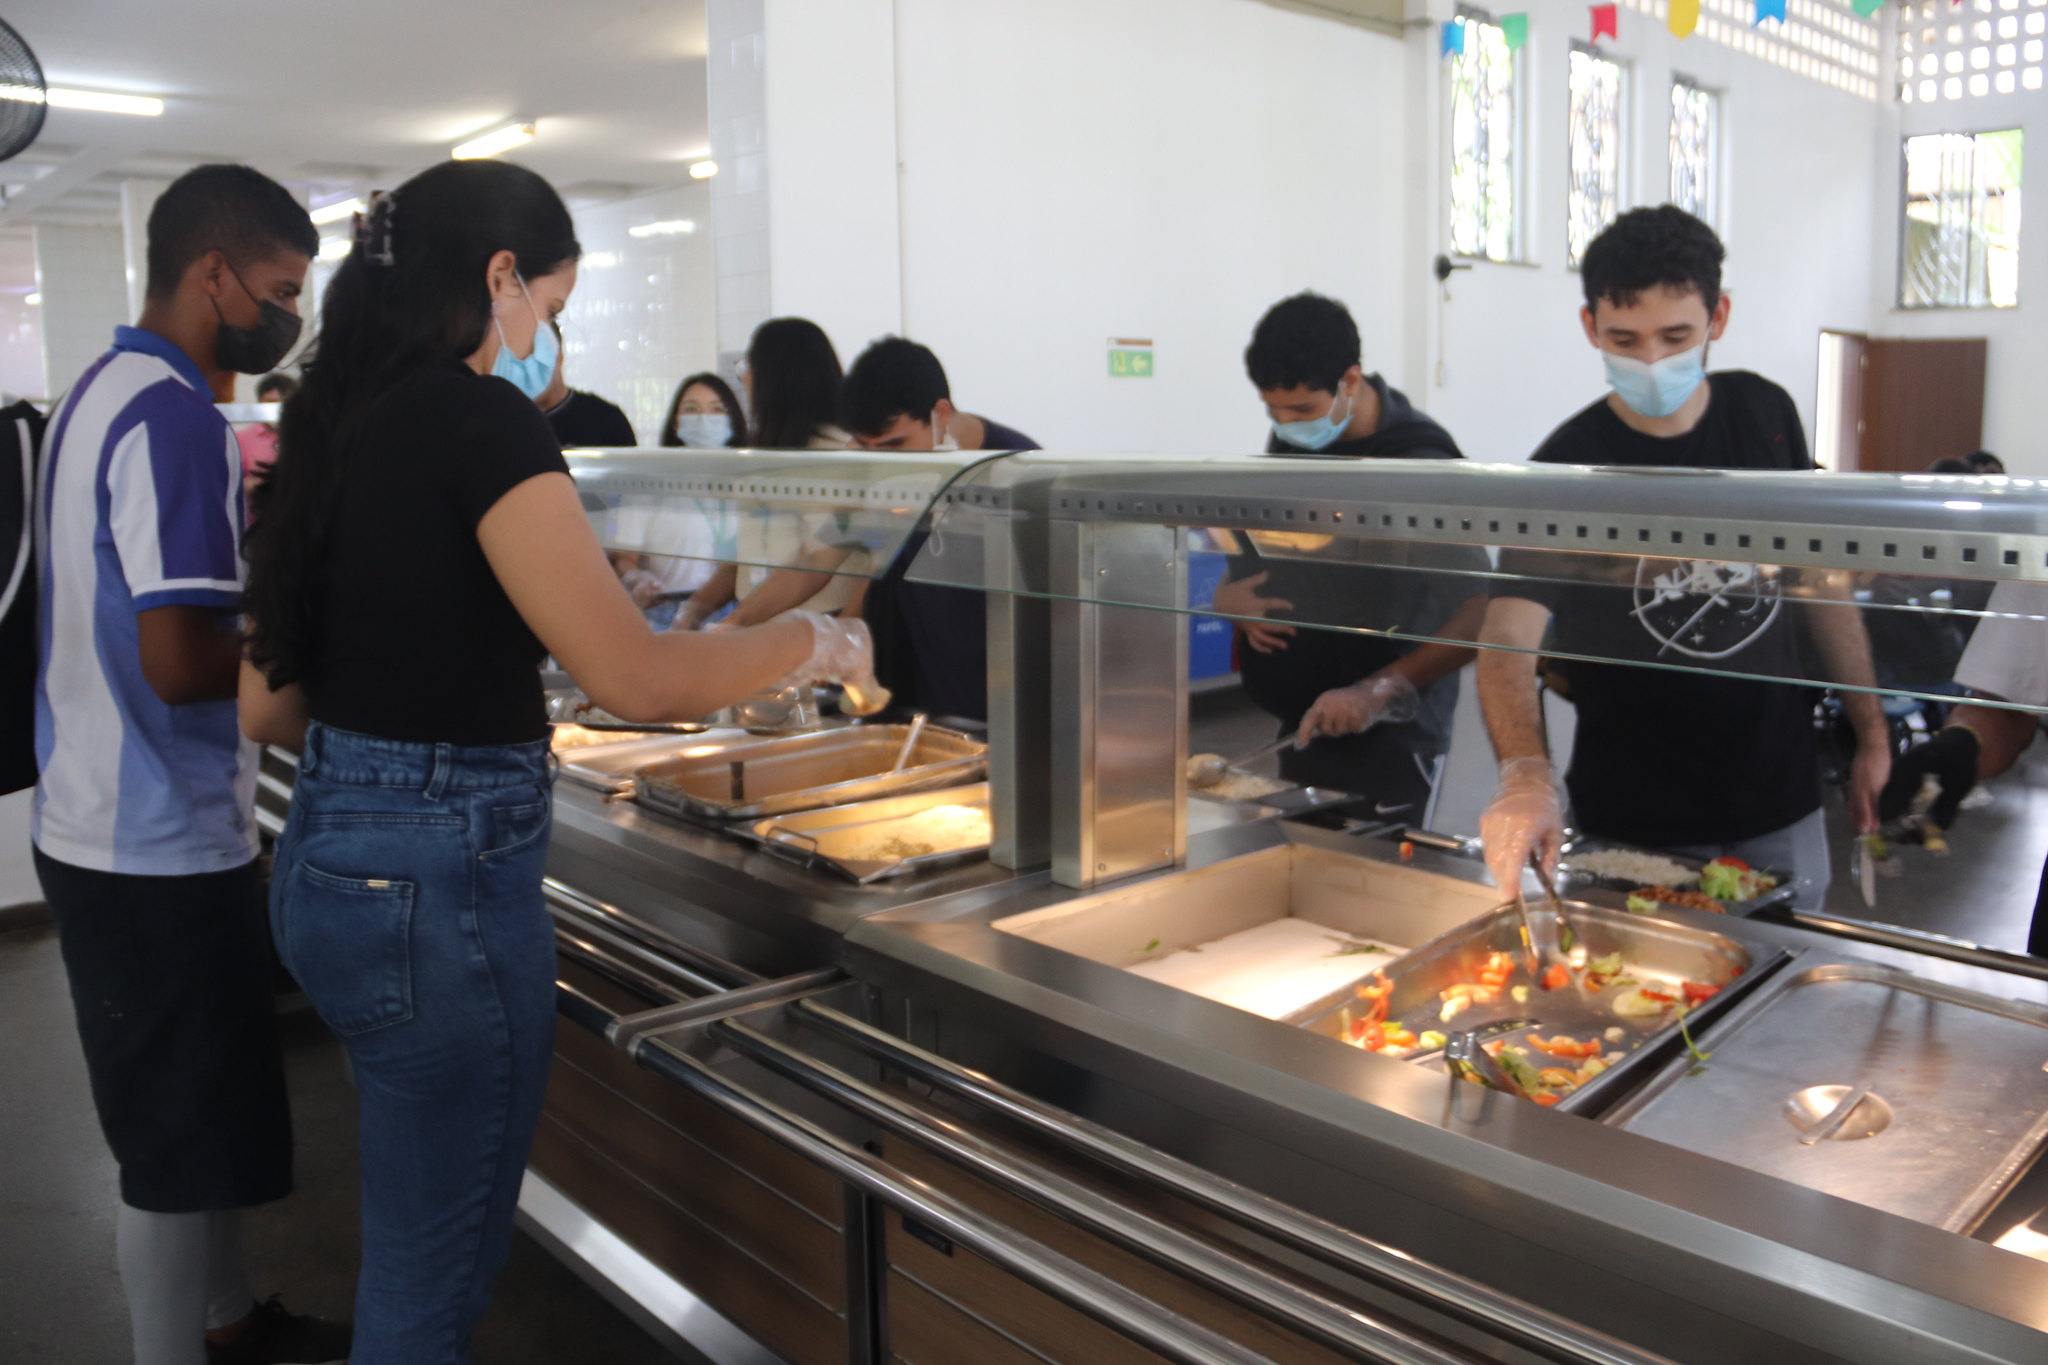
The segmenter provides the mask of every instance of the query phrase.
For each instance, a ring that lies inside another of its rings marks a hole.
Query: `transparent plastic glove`
[[[1333,736],[1363,733],[1379,723],[1400,723],[1414,719],[1419,709],[1419,697],[1411,681],[1397,672],[1380,672],[1349,686],[1324,691],[1304,716],[1297,733],[1297,745],[1305,745],[1318,735]]]
[[[869,628],[862,620],[830,617],[807,611],[789,612],[790,616],[803,620],[812,628],[814,645],[810,658],[781,686],[818,682],[838,682],[844,690],[843,710],[859,717],[877,713],[888,706],[892,694],[876,681],[873,670],[873,648]]]
[[[1493,800],[1481,818],[1480,829],[1486,862],[1499,888],[1512,895],[1520,886],[1523,872],[1537,856],[1546,872],[1555,870],[1563,839],[1563,808],[1554,774],[1548,758],[1521,757],[1500,764],[1500,783]]]

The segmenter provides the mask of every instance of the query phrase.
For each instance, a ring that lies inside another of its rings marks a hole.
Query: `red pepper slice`
[[[1555,1106],[1559,1101],[1559,1097],[1553,1094],[1541,1093],[1531,1097],[1536,1104],[1546,1107]]]
[[[1718,994],[1721,989],[1718,985],[1703,984],[1687,981],[1682,983],[1684,998],[1689,1005],[1697,1004]]]
[[[1678,997],[1668,993],[1651,989],[1647,987],[1641,987],[1639,992],[1643,997],[1662,1003],[1675,1003]]]
[[[1732,868],[1742,872],[1748,872],[1753,870],[1750,864],[1740,858],[1724,856],[1713,860],[1709,865],[1724,866]]]
[[[1570,981],[1570,971],[1563,963],[1553,963],[1545,972],[1541,980],[1542,989],[1553,991],[1564,988]]]

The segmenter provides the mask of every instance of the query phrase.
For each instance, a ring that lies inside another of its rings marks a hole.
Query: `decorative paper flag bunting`
[[[1463,54],[1465,50],[1465,28],[1462,22],[1456,20],[1443,23],[1441,34],[1441,55]]]
[[[1592,28],[1591,41],[1597,43],[1603,35],[1618,40],[1618,4],[1609,3],[1591,6]]]
[[[1879,10],[1883,8],[1884,0],[1853,0],[1852,8],[1861,17],[1867,19],[1871,17]],[[1955,1],[1960,4],[1960,0]]]
[[[1525,12],[1503,15],[1500,20],[1506,47],[1511,51],[1521,48],[1527,42],[1529,26],[1529,15]]]
[[[1668,15],[1668,28],[1673,35],[1681,39],[1689,37],[1697,28],[1700,12],[1700,0],[1670,0]]]
[[[1755,24],[1760,24],[1767,19],[1774,19],[1782,24],[1786,19],[1786,0],[1756,0]]]

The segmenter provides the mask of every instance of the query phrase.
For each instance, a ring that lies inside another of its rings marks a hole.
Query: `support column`
[[[133,319],[128,302],[123,231],[117,227],[39,224],[33,228],[42,329],[45,393],[53,398],[65,391],[112,342],[115,327]]]
[[[149,215],[156,201],[169,186],[168,180],[133,178],[122,180],[120,187],[121,222],[124,239],[125,270],[129,319],[139,317],[143,307],[147,283],[147,227]]]

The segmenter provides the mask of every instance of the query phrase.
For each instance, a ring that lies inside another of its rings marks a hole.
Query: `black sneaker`
[[[343,1365],[351,1345],[352,1329],[349,1324],[289,1313],[275,1295],[255,1306],[241,1335],[230,1345],[207,1344],[208,1365]]]

